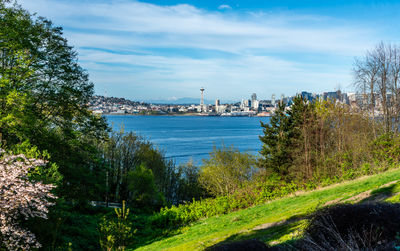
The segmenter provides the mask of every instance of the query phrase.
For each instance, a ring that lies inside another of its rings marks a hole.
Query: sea
[[[209,153],[212,152],[214,147],[219,148],[224,146],[229,147],[234,147],[243,152],[247,152],[253,154],[258,154],[261,149],[262,144],[258,137],[263,134],[260,121],[268,124],[270,117],[230,117],[208,116],[145,116],[123,115],[104,115],[112,128],[118,132],[122,127],[125,132],[133,132],[152,142],[154,146],[163,152],[166,158],[171,159],[178,165],[183,164],[191,160],[197,165],[201,165],[203,160],[209,158]]]

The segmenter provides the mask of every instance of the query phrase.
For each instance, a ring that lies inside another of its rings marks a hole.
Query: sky
[[[352,69],[355,58],[363,55],[381,41],[399,44],[400,1],[304,0],[265,0],[261,1],[241,0],[158,0],[145,1],[125,0],[18,0],[20,4],[32,13],[49,18],[55,25],[63,27],[65,36],[78,53],[79,61],[88,72],[98,95],[121,97],[139,101],[154,100],[174,100],[185,97],[200,98],[200,87],[204,87],[206,99],[241,100],[256,92],[259,99],[268,99],[272,96],[291,95],[304,91],[318,93],[340,89],[351,93],[353,80]]]

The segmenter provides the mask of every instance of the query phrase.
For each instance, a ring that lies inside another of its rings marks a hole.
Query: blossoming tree
[[[48,201],[56,198],[51,192],[55,185],[47,184],[29,179],[28,174],[31,169],[45,165],[45,160],[29,159],[22,155],[15,155],[7,154],[0,147],[0,250],[2,246],[10,250],[29,250],[33,248],[38,248],[41,246],[36,239],[35,235],[28,230],[20,226],[20,223],[28,218],[35,217],[47,218],[48,207],[55,203]]]

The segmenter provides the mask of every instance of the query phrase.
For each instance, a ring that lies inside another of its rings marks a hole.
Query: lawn
[[[334,203],[347,202],[358,202],[383,200],[393,202],[399,202],[400,183],[395,182],[400,179],[400,169],[396,169],[372,176],[367,176],[354,180],[308,192],[301,193],[269,202],[265,204],[256,206],[224,215],[212,217],[207,219],[201,220],[182,229],[180,234],[161,240],[139,248],[136,250],[202,250],[206,247],[211,246],[217,243],[243,239],[257,238],[270,245],[284,245],[294,239],[301,234],[301,229],[306,223],[304,217],[318,208]]]

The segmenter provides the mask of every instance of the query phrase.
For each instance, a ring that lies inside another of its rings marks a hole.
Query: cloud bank
[[[187,4],[164,6],[136,1],[100,1],[22,0],[22,6],[45,17],[64,27],[66,36],[77,49],[81,63],[89,72],[97,93],[125,97],[137,100],[155,99],[173,97],[196,97],[200,86],[205,86],[207,98],[234,99],[241,99],[255,92],[262,98],[269,98],[272,93],[281,94],[293,94],[301,90],[318,91],[332,90],[337,85],[347,86],[351,81],[351,66],[354,56],[360,55],[376,43],[374,30],[355,24],[329,17],[291,13],[286,13],[223,11],[231,8],[229,5],[221,5],[214,10],[203,10]]]

